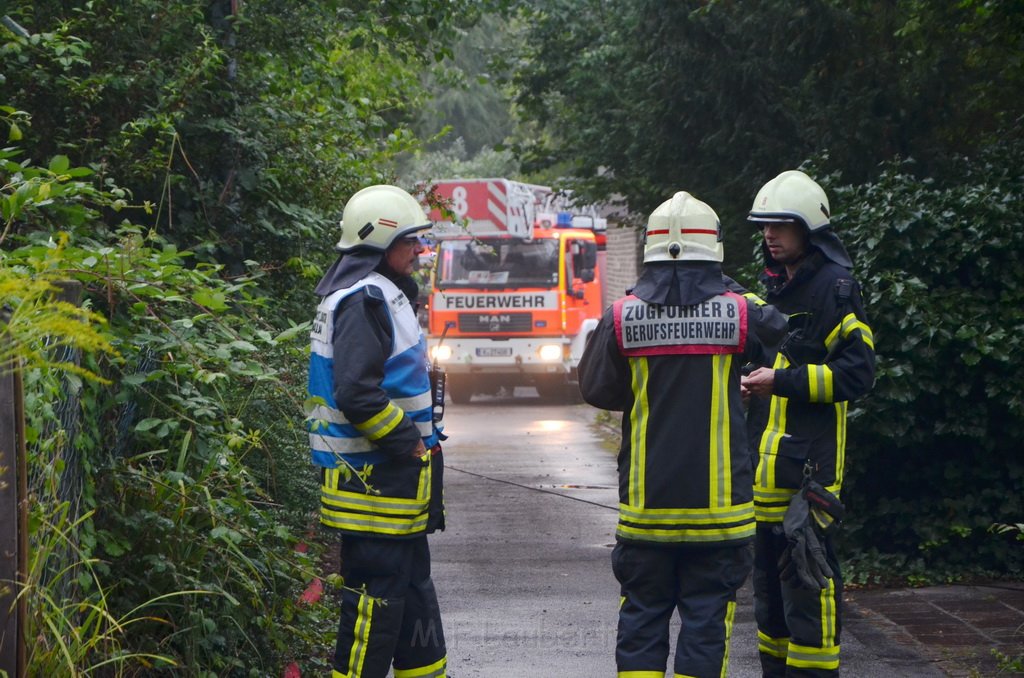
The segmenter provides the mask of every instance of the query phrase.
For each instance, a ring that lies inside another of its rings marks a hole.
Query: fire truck
[[[454,403],[467,403],[475,393],[492,393],[522,385],[534,385],[542,397],[551,399],[571,397],[577,393],[577,368],[587,339],[602,315],[602,285],[599,249],[607,223],[591,208],[574,208],[569,200],[546,187],[497,178],[443,180],[435,184],[433,192],[450,206],[450,214],[436,209],[431,212],[436,241],[436,259],[430,291],[428,337],[432,356],[446,369],[448,392]]]

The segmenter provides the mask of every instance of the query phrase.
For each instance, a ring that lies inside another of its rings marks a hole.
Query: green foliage
[[[125,208],[123,190],[108,182],[104,190],[74,178],[86,176],[59,155],[43,167],[11,160],[17,153],[8,149],[0,166],[7,222],[29,233],[16,236],[22,246],[0,253],[0,300],[8,312],[3,327],[5,357],[23,358],[32,493],[30,531],[32,561],[28,581],[20,593],[29,606],[26,635],[32,639],[29,666],[33,675],[74,675],[87,669],[122,676],[146,668],[177,666],[192,676],[212,672],[267,676],[286,660],[303,659],[309,668],[324,669],[320,651],[329,644],[324,606],[300,607],[297,594],[314,575],[318,548],[303,556],[292,550],[315,502],[315,476],[309,469],[294,379],[282,378],[266,357],[297,363],[304,357],[301,326],[278,332],[260,318],[267,306],[254,287],[258,272],[225,280],[221,266],[198,261],[159,236],[125,223],[112,234],[96,226],[104,210]],[[77,281],[85,288],[81,307],[54,300],[54,282]],[[49,231],[62,217],[91,237]],[[57,413],[68,400],[82,416],[68,425]],[[270,482],[275,474],[298,475],[300,467],[309,481]],[[75,477],[82,495],[67,499]],[[68,348],[79,351],[81,363],[68,356]],[[289,510],[275,510],[276,502],[287,502]]]
[[[472,157],[468,156],[463,140],[459,138],[448,149],[429,152],[420,152],[406,162],[402,170],[407,185],[414,185],[418,182],[430,182],[440,179],[466,177],[516,177],[519,173],[519,164],[510,150],[497,150],[485,147]]]
[[[134,652],[126,649],[124,639],[138,624],[148,622],[146,604],[120,617],[114,616],[108,606],[100,578],[91,568],[99,562],[77,550],[75,533],[91,520],[92,513],[74,519],[69,510],[69,502],[46,501],[40,506],[53,507],[49,513],[43,510],[32,511],[36,538],[30,554],[26,583],[19,594],[29,602],[27,628],[35,642],[30,652],[29,664],[33,675],[78,675],[82,669],[105,669],[109,675],[124,675],[124,668],[131,665],[154,666],[176,666],[170,657]],[[60,584],[71,583],[77,572],[79,581],[87,581],[98,593],[94,596],[76,599],[59,596]],[[167,599],[210,593],[182,591],[166,595]]]
[[[918,581],[980,571],[1021,575],[1024,555],[1010,535],[989,535],[988,525],[1021,520],[1024,470],[1018,447],[1024,435],[1022,364],[1023,240],[1019,226],[1024,215],[1021,172],[1024,108],[1017,92],[1024,76],[1024,11],[1013,1],[938,3],[903,0],[897,3],[772,0],[760,3],[630,0],[611,6],[600,0],[534,0],[527,15],[530,39],[516,70],[517,104],[539,127],[534,139],[522,143],[524,170],[562,165],[587,201],[618,195],[642,215],[677,190],[686,189],[715,206],[725,225],[727,270],[746,260],[752,234],[741,222],[758,187],[768,178],[814,157],[830,195],[837,229],[853,250],[878,348],[879,374],[875,392],[852,409],[845,498],[853,516],[845,537],[865,581],[888,569]],[[888,164],[899,157],[915,160],[895,167]]]
[[[994,571],[1019,576],[1024,570],[1024,553],[1009,535],[994,538],[987,530],[992,523],[1013,523],[1024,514],[1024,461],[1019,453],[1019,441],[1024,439],[1024,381],[1014,377],[1024,369],[1024,234],[1019,227],[1024,217],[1024,145],[1014,144],[959,165],[959,181],[951,185],[915,179],[904,164],[887,167],[877,181],[857,186],[833,186],[829,190],[843,210],[835,225],[853,252],[879,354],[877,383],[870,396],[851,411],[846,490],[852,517],[846,533],[855,546],[920,560],[926,571]]]
[[[303,502],[304,512],[273,511],[274,499],[247,462],[251,456],[285,451],[292,458],[283,468],[307,464],[298,405],[263,356],[265,352],[302,352],[298,347],[287,348],[297,332],[273,333],[257,318],[264,301],[252,295],[253,279],[221,280],[219,267],[203,264],[184,266],[189,256],[155,236],[124,228],[110,245],[82,238],[63,248],[44,238],[9,253],[4,265],[15,272],[47,266],[84,283],[88,302],[108,318],[106,335],[120,358],[113,362],[87,352],[83,363],[114,386],[81,382],[77,388],[83,416],[75,442],[89,473],[83,503],[94,515],[75,524],[76,559],[57,568],[77,571],[75,600],[60,600],[44,587],[28,592],[36,623],[31,633],[56,642],[39,642],[30,661],[41,670],[57,661],[84,668],[117,658],[118,666],[170,666],[263,676],[286,659],[316,657],[326,641],[311,623],[323,619],[324,610],[298,607],[298,592],[316,573],[309,556],[293,553],[296,530],[303,529],[313,502],[312,482],[303,495],[293,487],[289,501]],[[31,464],[53,474],[53,390],[31,390],[29,440],[46,440]],[[38,499],[35,538],[45,544],[67,533],[50,515],[57,509],[46,495]],[[82,640],[67,658],[58,642],[70,626]],[[83,622],[71,612],[82,604],[96,611]]]
[[[299,534],[307,534],[319,483],[310,467],[299,396],[304,391],[306,326],[290,318],[310,314],[311,279],[331,255],[334,225],[347,196],[364,184],[390,179],[390,158],[419,144],[408,122],[425,101],[419,70],[449,57],[453,27],[479,18],[475,0],[277,3],[264,0],[85,1],[23,0],[5,4],[5,10],[28,34],[0,31],[0,77],[5,95],[0,130],[15,147],[1,150],[0,300],[14,312],[3,337],[31,362],[25,376],[33,488],[34,579],[23,592],[29,605],[30,673],[41,675],[132,675],[173,668],[184,675],[275,675],[285,661],[298,660],[305,671],[322,673],[335,624],[325,606],[297,604],[298,594],[318,570],[319,549],[314,543],[308,556],[293,552]],[[81,309],[52,301],[50,281],[75,280],[85,288]],[[55,356],[62,343],[81,352],[79,361]],[[66,498],[77,477],[81,506]],[[64,421],[68,409],[82,414],[75,424]]]
[[[465,152],[471,156],[504,143],[513,132],[514,124],[508,93],[501,86],[506,69],[497,58],[501,53],[519,47],[520,37],[503,17],[492,14],[483,16],[477,24],[459,33],[459,37],[452,49],[452,57],[432,67],[428,72],[425,85],[431,97],[430,105],[419,112],[413,128],[423,137],[441,136],[451,129],[451,134],[430,144],[430,150],[443,150],[460,140]]]
[[[203,261],[222,261],[237,275],[247,259],[261,260],[268,271],[285,270],[283,262],[323,251],[347,196],[363,185],[390,179],[388,158],[418,144],[407,122],[426,103],[418,72],[430,62],[448,57],[454,22],[473,22],[478,15],[473,0],[364,3],[323,0],[296,4],[256,0],[240,4],[239,15],[231,16],[229,0],[142,0],[138,2],[35,0],[9,3],[7,12],[33,35],[24,39],[8,33],[0,52],[0,71],[6,75],[5,91],[14,109],[33,112],[32,125],[16,120],[17,132],[39,156],[64,155],[96,172],[97,184],[114,175],[127,194],[140,196],[156,205],[150,225]],[[101,220],[115,227],[116,216],[104,210]],[[278,287],[291,290],[286,274]]]
[[[119,212],[129,206],[124,190],[111,184],[102,189],[95,186],[92,179],[93,171],[87,167],[71,167],[68,157],[63,155],[53,156],[46,167],[35,166],[30,158],[17,161],[21,153],[18,147],[0,148],[0,179],[3,183],[0,189],[0,214],[3,218],[3,227],[0,233],[0,246],[8,238],[16,224],[20,227],[30,225],[41,231],[55,230],[59,227],[75,228],[98,218],[102,209]],[[18,117],[26,126],[31,122],[27,113],[6,107],[0,108],[11,111],[11,118]]]
[[[3,8],[28,34],[0,31],[0,80],[5,88],[0,130],[14,147],[0,150],[3,228],[0,232],[0,301],[14,312],[2,338],[31,361],[25,376],[33,491],[31,524],[35,577],[22,593],[29,605],[30,673],[41,675],[133,675],[173,669],[185,675],[276,675],[285,661],[298,660],[306,672],[322,673],[335,624],[325,606],[297,604],[298,594],[319,569],[316,543],[307,556],[293,552],[299,534],[307,534],[319,483],[309,464],[300,403],[306,369],[306,325],[312,280],[331,255],[336,219],[347,196],[364,184],[390,179],[391,156],[418,147],[408,121],[426,104],[419,71],[450,56],[454,27],[478,20],[478,1],[406,0],[372,3],[326,0],[301,3],[207,1],[15,0]],[[81,308],[54,303],[48,281],[76,280],[85,288]],[[79,361],[56,355],[61,347],[79,350]],[[67,500],[74,478],[81,484],[79,500]],[[82,413],[77,423],[64,421],[68,410]]]
[[[827,170],[840,169],[848,182],[872,180],[879,163],[900,156],[917,158],[921,175],[949,176],[952,153],[971,153],[996,140],[1021,137],[1022,99],[1014,93],[1022,78],[1024,15],[1014,1],[937,3],[902,0],[896,3],[770,0],[758,3],[689,1],[629,0],[611,6],[602,0],[535,0],[530,16],[528,51],[517,67],[518,102],[526,116],[544,127],[523,145],[525,171],[566,161],[584,198],[595,202],[617,194],[643,215],[676,191],[686,189],[712,205],[724,220],[727,262],[738,262],[747,251],[742,221],[758,186],[773,175],[829,151]]]
[[[99,378],[95,374],[65,360],[56,364],[40,349],[47,341],[52,346],[65,346],[89,352],[116,353],[103,331],[104,317],[60,299],[60,286],[65,280],[58,270],[68,237],[62,234],[43,258],[19,270],[0,264],[0,365],[16,360],[28,368],[55,367],[85,378]],[[89,168],[71,167],[67,156],[54,156],[45,167],[33,166],[29,160],[15,161],[21,152],[15,147],[0,149],[0,211],[3,217],[0,245],[4,242],[15,223],[39,223],[42,227],[58,220],[75,226],[97,217],[100,208],[122,209],[126,206],[121,189],[100,190],[82,179],[93,174]],[[15,131],[17,122],[28,124],[29,114],[7,106],[0,106],[0,113]],[[13,142],[21,138],[19,133],[10,135]]]
[[[1020,653],[1014,656],[1005,654],[994,648],[991,651],[998,661],[997,668],[1000,673],[1007,673],[1007,675],[1018,674],[1024,672],[1024,653]]]
[[[998,534],[1013,534],[1017,541],[1024,541],[1024,523],[1007,524],[1001,523],[995,523],[989,527],[989,531]]]
[[[0,365],[18,364],[22,366],[38,368],[46,366],[64,370],[85,378],[99,378],[95,374],[67,361],[55,362],[39,348],[50,339],[52,346],[61,345],[90,352],[116,353],[102,330],[103,317],[68,302],[55,299],[60,290],[49,271],[34,273],[14,271],[0,266],[0,298],[5,306],[0,322]]]

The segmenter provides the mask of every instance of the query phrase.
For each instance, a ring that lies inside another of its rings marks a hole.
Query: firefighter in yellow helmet
[[[753,395],[749,407],[751,443],[759,460],[754,478],[754,504],[757,522],[753,581],[760,656],[764,676],[838,676],[841,626],[842,579],[831,534],[843,511],[839,499],[845,464],[847,402],[868,392],[874,379],[874,345],[857,284],[850,273],[851,259],[832,229],[829,201],[822,187],[801,171],[785,171],[765,184],[755,198],[748,219],[763,230],[766,300],[789,315],[789,331],[771,366],[753,371],[742,383]]]
[[[759,338],[765,331],[765,307],[728,289],[720,269],[723,255],[720,221],[710,206],[680,191],[653,211],[647,223],[643,270],[636,286],[605,313],[588,343],[579,367],[581,393],[588,404],[622,413],[622,442],[618,457],[620,509],[611,566],[621,588],[616,657],[619,677],[664,675],[669,660],[669,621],[677,608],[681,619],[674,660],[674,675],[719,678],[725,671],[738,590],[751,570],[754,517],[751,467],[740,388],[741,368],[749,361],[761,364],[766,358]]]
[[[384,678],[393,665],[395,678],[443,677],[446,669],[446,653],[439,609],[431,576],[427,534],[444,528],[441,486],[443,465],[439,442],[443,438],[440,422],[434,416],[434,398],[427,367],[426,343],[416,318],[417,283],[410,277],[422,247],[417,236],[432,226],[417,201],[403,189],[379,184],[356,192],[345,206],[337,249],[342,253],[315,289],[320,298],[312,330],[308,392],[316,406],[307,421],[312,460],[321,472],[321,523],[341,532],[341,573],[345,580],[335,654],[332,661],[334,678]]]

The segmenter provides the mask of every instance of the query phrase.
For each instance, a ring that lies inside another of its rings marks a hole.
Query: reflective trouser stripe
[[[731,634],[733,629],[736,606],[736,601],[730,601],[727,605],[727,609],[724,622],[725,626],[725,649],[720,674],[721,678],[726,678],[729,660],[731,640]]]
[[[666,672],[662,671],[619,671],[617,674],[617,678],[664,678]]]
[[[446,667],[446,657],[428,666],[409,669],[394,669],[394,678],[444,678]]]
[[[839,657],[840,649],[838,645],[820,648],[797,645],[790,642],[786,659],[786,665],[801,668],[814,668],[830,670],[839,669]]]
[[[821,591],[820,598],[821,620],[821,629],[822,647],[827,648],[836,646],[836,638],[837,614],[835,580],[831,578],[827,580],[827,586]],[[837,649],[836,661],[838,661],[838,651]]]
[[[354,635],[349,657],[347,674],[336,670],[332,670],[332,678],[359,678],[362,674],[370,637],[374,600],[371,596],[361,595],[357,603],[357,614],[353,630]]]
[[[789,637],[773,638],[758,629],[758,647],[759,651],[765,654],[782,659],[786,659],[789,645]]]

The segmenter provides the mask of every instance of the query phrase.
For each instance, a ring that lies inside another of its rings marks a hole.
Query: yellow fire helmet
[[[644,263],[657,262],[700,261],[723,262],[723,253],[721,225],[718,216],[710,206],[681,190],[657,207],[650,215],[645,232]]]
[[[800,221],[812,232],[829,227],[831,215],[828,198],[820,185],[800,170],[789,170],[780,174],[765,184],[756,195],[747,220],[754,222]]]
[[[361,248],[384,251],[397,239],[431,228],[432,225],[419,202],[403,189],[390,185],[374,185],[362,189],[352,196],[345,206],[341,223],[341,236],[335,248],[342,253]]]

